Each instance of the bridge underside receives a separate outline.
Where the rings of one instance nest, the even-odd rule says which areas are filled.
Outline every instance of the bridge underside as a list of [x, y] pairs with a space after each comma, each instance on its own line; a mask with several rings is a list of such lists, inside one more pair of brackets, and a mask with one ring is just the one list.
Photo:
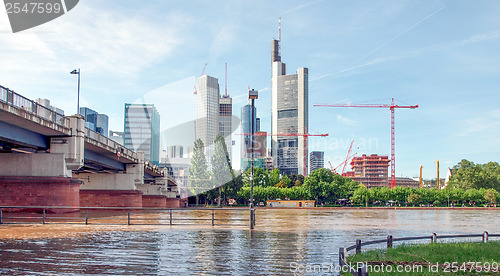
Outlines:
[[48, 149], [48, 138], [44, 135], [22, 128], [18, 126], [7, 123], [0, 121], [0, 145], [3, 151], [9, 151], [12, 149], [24, 149], [28, 151], [40, 150], [44, 150]]

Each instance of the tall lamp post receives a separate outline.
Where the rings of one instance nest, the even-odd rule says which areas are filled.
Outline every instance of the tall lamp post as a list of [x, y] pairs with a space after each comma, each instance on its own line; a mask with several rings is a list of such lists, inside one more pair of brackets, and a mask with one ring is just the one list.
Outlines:
[[255, 213], [253, 196], [254, 176], [254, 144], [255, 122], [255, 99], [258, 99], [258, 91], [257, 91], [253, 89], [251, 91], [249, 88], [249, 98], [251, 101], [251, 174], [250, 181], [251, 185], [250, 196], [250, 229], [254, 229], [255, 223]]
[[78, 68], [78, 71], [75, 69], [69, 73], [72, 74], [78, 74], [78, 88], [77, 105], [77, 113], [75, 114], [79, 114], [79, 104], [80, 88], [80, 68]]

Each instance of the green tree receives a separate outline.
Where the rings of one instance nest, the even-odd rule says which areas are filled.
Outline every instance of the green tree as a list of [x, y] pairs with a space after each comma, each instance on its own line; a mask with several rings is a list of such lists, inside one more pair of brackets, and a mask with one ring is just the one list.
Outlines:
[[415, 193], [414, 193], [408, 196], [408, 203], [412, 204], [414, 207], [416, 203], [417, 204], [421, 203], [421, 196], [419, 194]]
[[450, 189], [456, 188], [469, 189], [473, 188], [478, 189], [483, 188], [488, 189], [492, 188], [500, 192], [500, 165], [496, 162], [490, 162], [482, 165], [480, 164], [475, 164], [474, 162], [464, 159], [453, 167], [453, 174], [451, 178], [448, 187]]
[[274, 170], [269, 173], [269, 181], [267, 186], [273, 186], [280, 182], [280, 170], [277, 168], [274, 169]]
[[214, 153], [211, 159], [212, 171], [212, 182], [214, 187], [218, 188], [218, 205], [221, 206], [222, 186], [231, 181], [232, 178], [227, 149], [223, 135], [218, 134], [215, 139], [214, 144]]
[[488, 189], [490, 190], [487, 190], [484, 196], [484, 199], [490, 204], [496, 204], [498, 201], [498, 194], [499, 194], [496, 190], [492, 189]]
[[191, 159], [191, 167], [189, 167], [189, 179], [191, 188], [190, 189], [192, 194], [194, 194], [196, 198], [196, 204], [199, 205], [199, 195], [205, 191], [209, 189], [210, 184], [209, 177], [207, 171], [207, 166], [206, 157], [204, 151], [204, 144], [202, 140], [198, 138], [194, 144], [193, 155]]
[[367, 189], [365, 185], [360, 184], [358, 188], [354, 191], [353, 195], [351, 198], [354, 202], [359, 204], [364, 203], [368, 208], [369, 198], [369, 194]]

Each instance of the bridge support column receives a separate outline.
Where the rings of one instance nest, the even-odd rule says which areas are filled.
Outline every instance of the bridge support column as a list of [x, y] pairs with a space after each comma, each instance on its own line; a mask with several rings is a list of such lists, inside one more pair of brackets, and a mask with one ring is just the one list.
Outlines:
[[[71, 178], [71, 172], [68, 168], [64, 154], [60, 153], [35, 153], [31, 154], [19, 153], [0, 153], [0, 192], [0, 205], [11, 206], [56, 206], [79, 207], [79, 189], [81, 182], [76, 179]], [[70, 212], [75, 210], [67, 209], [53, 209], [48, 212]], [[6, 211], [21, 211], [14, 209], [6, 209]], [[23, 209], [22, 211], [33, 211], [35, 210]]]
[[139, 163], [135, 164], [126, 164], [126, 168], [125, 172], [113, 173], [80, 173], [73, 175], [82, 180], [83, 184], [80, 189], [80, 203], [82, 207], [142, 207], [142, 192], [135, 187], [143, 184], [144, 172], [144, 154], [138, 151]]

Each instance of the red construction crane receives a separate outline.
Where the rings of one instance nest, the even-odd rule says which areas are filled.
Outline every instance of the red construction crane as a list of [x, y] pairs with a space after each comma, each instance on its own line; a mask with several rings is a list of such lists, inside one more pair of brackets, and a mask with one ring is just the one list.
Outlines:
[[329, 160], [328, 162], [329, 164], [332, 172], [336, 174], [338, 174], [336, 170], [342, 166], [344, 166], [343, 167], [342, 171], [340, 175], [344, 174], [346, 166], [348, 162], [354, 155], [351, 156], [350, 154], [352, 150], [352, 146], [354, 141], [354, 139], [351, 143], [347, 153], [346, 157], [343, 162], [342, 162], [336, 167], [334, 169], [330, 162]]
[[[256, 136], [296, 136], [294, 137], [303, 136], [304, 138], [304, 162], [303, 175], [306, 176], [307, 174], [307, 166], [304, 165], [307, 164], [307, 137], [310, 136], [318, 136], [323, 137], [330, 136], [327, 134], [312, 134], [306, 133], [302, 134], [298, 133], [284, 133], [268, 134], [264, 132], [257, 132], [253, 135]], [[241, 133], [243, 134], [238, 134], [236, 135], [241, 135], [250, 136], [253, 134], [249, 133]]]
[[395, 175], [395, 117], [394, 112], [396, 108], [404, 108], [413, 109], [418, 108], [418, 105], [408, 106], [402, 106], [394, 104], [394, 98], [392, 98], [391, 104], [315, 104], [314, 107], [348, 107], [371, 108], [389, 108], [391, 112], [391, 189], [396, 186]]
[[[200, 77], [204, 75], [207, 65], [207, 62], [204, 66], [204, 67], [200, 76]], [[197, 88], [195, 84], [194, 87], [195, 91], [192, 93], [195, 95], [197, 95]]]

